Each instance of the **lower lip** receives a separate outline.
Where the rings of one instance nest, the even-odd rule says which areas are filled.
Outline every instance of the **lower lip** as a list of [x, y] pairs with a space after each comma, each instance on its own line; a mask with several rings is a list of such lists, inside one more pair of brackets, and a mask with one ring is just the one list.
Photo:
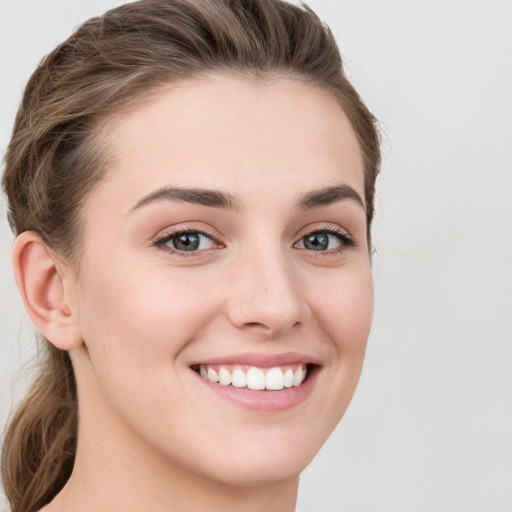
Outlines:
[[283, 390], [251, 390], [247, 388], [238, 388], [231, 385], [225, 386], [209, 381], [205, 379], [195, 372], [196, 376], [213, 392], [222, 398], [230, 401], [250, 410], [261, 412], [276, 412], [286, 410], [298, 405], [306, 400], [313, 388], [318, 372], [319, 368], [316, 366], [308, 371], [308, 375], [306, 379], [300, 386], [281, 389]]

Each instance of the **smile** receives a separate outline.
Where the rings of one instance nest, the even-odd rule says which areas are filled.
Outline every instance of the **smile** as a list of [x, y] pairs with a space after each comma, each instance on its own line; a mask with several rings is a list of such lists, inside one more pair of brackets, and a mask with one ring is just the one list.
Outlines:
[[299, 387], [304, 381], [308, 373], [307, 365], [303, 363], [294, 365], [278, 366], [267, 368], [262, 368], [254, 366], [234, 365], [200, 365], [193, 369], [200, 374], [202, 378], [210, 382], [219, 384], [222, 386], [232, 386], [236, 388], [246, 388], [250, 390], [261, 390], [278, 391], [286, 388]]
[[259, 414], [273, 414], [298, 406], [306, 401], [314, 388], [322, 369], [321, 362], [314, 356], [289, 352], [290, 353], [272, 354], [250, 353], [225, 356], [213, 359], [193, 362], [190, 367], [197, 379], [212, 395]]

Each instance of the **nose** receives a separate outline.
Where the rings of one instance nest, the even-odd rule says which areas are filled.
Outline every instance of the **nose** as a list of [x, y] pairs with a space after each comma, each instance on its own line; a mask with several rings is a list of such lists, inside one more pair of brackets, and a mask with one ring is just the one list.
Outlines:
[[272, 252], [260, 251], [248, 258], [241, 258], [230, 286], [230, 295], [228, 315], [233, 325], [240, 329], [263, 333], [270, 337], [281, 335], [307, 322], [310, 316], [310, 309], [300, 289], [300, 280], [292, 265], [281, 252], [276, 250]]

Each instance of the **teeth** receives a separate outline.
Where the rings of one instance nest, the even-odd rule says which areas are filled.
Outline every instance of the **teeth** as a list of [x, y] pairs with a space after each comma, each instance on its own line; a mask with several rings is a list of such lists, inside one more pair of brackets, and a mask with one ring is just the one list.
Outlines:
[[283, 381], [284, 387], [288, 388], [292, 387], [293, 383], [293, 378], [294, 374], [292, 369], [288, 368], [285, 373], [284, 376]]
[[292, 382], [293, 386], [298, 386], [304, 381], [306, 374], [306, 370], [299, 366], [295, 372], [293, 376], [293, 380]]
[[242, 388], [246, 387], [252, 390], [272, 390], [276, 391], [285, 388], [297, 387], [305, 380], [307, 372], [305, 365], [301, 364], [294, 370], [290, 368], [281, 369], [280, 367], [275, 367], [265, 370], [255, 367], [250, 367], [246, 372], [238, 367], [231, 372], [226, 367], [220, 367], [217, 372], [214, 368], [202, 365], [199, 368], [200, 375], [205, 379], [215, 383], [225, 386], [231, 385], [238, 388]]
[[232, 385], [235, 387], [239, 387], [239, 388], [248, 386], [247, 385], [247, 377], [245, 373], [245, 372], [240, 369], [236, 369], [233, 371], [232, 378]]
[[279, 390], [283, 389], [284, 385], [283, 380], [284, 382], [283, 374], [280, 368], [272, 368], [267, 372], [266, 377], [266, 389], [271, 390]]
[[254, 390], [261, 390], [265, 389], [266, 382], [264, 373], [259, 369], [255, 367], [250, 367], [247, 373], [247, 388]]
[[231, 374], [225, 368], [221, 368], [218, 375], [220, 385], [226, 386], [230, 385], [232, 380], [231, 378]]
[[217, 372], [211, 368], [208, 368], [207, 373], [208, 380], [215, 383], [219, 380]]

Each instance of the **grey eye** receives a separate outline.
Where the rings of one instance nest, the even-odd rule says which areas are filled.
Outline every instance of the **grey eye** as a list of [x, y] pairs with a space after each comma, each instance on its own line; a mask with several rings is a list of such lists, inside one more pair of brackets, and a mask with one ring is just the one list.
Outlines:
[[297, 243], [297, 247], [310, 250], [317, 251], [324, 251], [334, 249], [340, 246], [341, 242], [338, 236], [325, 232], [319, 232], [321, 231], [311, 233], [305, 236]]
[[188, 252], [199, 250], [209, 249], [213, 247], [214, 241], [208, 236], [199, 232], [184, 232], [171, 235], [165, 242], [163, 245], [169, 246], [179, 251]]

